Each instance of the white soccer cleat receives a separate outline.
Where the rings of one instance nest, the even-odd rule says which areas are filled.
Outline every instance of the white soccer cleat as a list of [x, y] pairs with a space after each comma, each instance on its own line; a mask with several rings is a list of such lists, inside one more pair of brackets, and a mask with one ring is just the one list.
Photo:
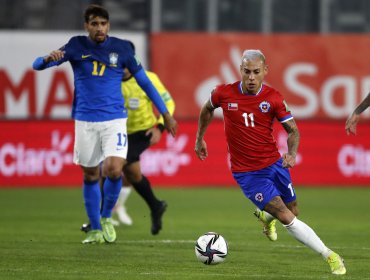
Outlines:
[[125, 207], [121, 205], [115, 208], [115, 213], [116, 211], [119, 221], [123, 224], [128, 225], [132, 225], [133, 223], [132, 219], [131, 218], [128, 214]]
[[114, 226], [119, 226], [120, 222], [119, 221], [112, 218], [111, 217], [111, 222], [113, 225]]

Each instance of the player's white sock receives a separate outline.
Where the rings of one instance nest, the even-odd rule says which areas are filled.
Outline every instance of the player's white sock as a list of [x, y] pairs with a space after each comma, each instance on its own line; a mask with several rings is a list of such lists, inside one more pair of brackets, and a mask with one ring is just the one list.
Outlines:
[[288, 225], [284, 225], [290, 234], [296, 239], [302, 243], [315, 251], [320, 254], [325, 258], [327, 258], [331, 252], [331, 250], [327, 248], [321, 240], [311, 228], [306, 224], [295, 217], [293, 221]]
[[131, 186], [122, 186], [122, 188], [120, 192], [119, 197], [117, 202], [117, 206], [124, 206], [127, 200], [129, 195], [130, 195], [132, 188], [131, 190]]
[[127, 225], [131, 225], [134, 223], [133, 222], [126, 209], [125, 204], [127, 200], [132, 188], [129, 186], [123, 186], [121, 189], [118, 200], [117, 201], [115, 209], [114, 209], [116, 214], [117, 214], [119, 221], [123, 224]]

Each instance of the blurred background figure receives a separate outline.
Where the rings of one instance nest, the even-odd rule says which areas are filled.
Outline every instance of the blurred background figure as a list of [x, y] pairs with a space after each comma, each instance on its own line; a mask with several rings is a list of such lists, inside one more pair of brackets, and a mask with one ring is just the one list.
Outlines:
[[[140, 165], [140, 155], [150, 146], [159, 142], [164, 129], [163, 118], [157, 118], [153, 109], [152, 102], [142, 90], [128, 69], [125, 69], [125, 73], [122, 83], [122, 91], [125, 101], [125, 106], [128, 110], [128, 120], [127, 124], [129, 145], [127, 157], [127, 165], [123, 168], [124, 175], [123, 186], [118, 200], [114, 210], [117, 215], [120, 222], [124, 224], [131, 225], [132, 221], [126, 210], [126, 201], [131, 190], [130, 186], [131, 184], [141, 197], [145, 200], [151, 211], [151, 220], [152, 218], [151, 232], [153, 235], [158, 234], [162, 227], [162, 216], [167, 206], [167, 202], [158, 200], [154, 194], [149, 180], [142, 173]], [[175, 103], [170, 94], [155, 73], [147, 71], [147, 75], [158, 91], [172, 116], [175, 109]]]

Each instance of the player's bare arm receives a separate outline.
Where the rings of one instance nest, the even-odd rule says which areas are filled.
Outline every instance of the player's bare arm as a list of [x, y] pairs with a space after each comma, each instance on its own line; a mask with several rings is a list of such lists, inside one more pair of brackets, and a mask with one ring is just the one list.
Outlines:
[[346, 121], [345, 128], [347, 135], [353, 134], [351, 135], [356, 135], [356, 130], [357, 122], [358, 124], [360, 118], [360, 114], [370, 106], [370, 92], [365, 99], [360, 103]]
[[297, 126], [294, 120], [293, 119], [281, 124], [285, 130], [288, 134], [287, 143], [288, 148], [288, 152], [287, 153], [283, 155], [283, 167], [290, 168], [294, 166], [296, 162], [296, 157], [300, 140], [300, 134]]
[[214, 113], [214, 109], [209, 100], [203, 105], [203, 106], [200, 113], [198, 124], [198, 128], [196, 138], [195, 148], [195, 152], [197, 156], [201, 161], [205, 160], [208, 155], [207, 147], [206, 143], [203, 139], [207, 128], [210, 122], [212, 121]]
[[53, 51], [48, 55], [44, 57], [44, 62], [47, 63], [51, 62], [52, 61], [57, 61], [63, 58], [65, 52], [60, 50], [57, 50]]
[[171, 116], [169, 112], [163, 113], [164, 125], [169, 133], [174, 137], [175, 137], [177, 130], [178, 125], [176, 120]]
[[147, 130], [145, 134], [146, 136], [150, 135], [150, 145], [153, 145], [159, 142], [161, 138], [162, 133], [158, 127], [155, 126]]

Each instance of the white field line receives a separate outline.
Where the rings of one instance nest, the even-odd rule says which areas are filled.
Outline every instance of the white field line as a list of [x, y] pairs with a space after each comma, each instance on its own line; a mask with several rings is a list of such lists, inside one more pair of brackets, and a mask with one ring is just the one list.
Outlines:
[[[136, 244], [141, 244], [139, 243], [146, 244], [167, 244], [172, 244], [170, 243], [177, 244], [195, 244], [196, 240], [175, 240], [165, 239], [163, 240], [122, 240], [118, 241], [119, 243]], [[291, 245], [275, 244], [270, 246], [273, 246], [271, 247], [284, 248], [304, 248], [307, 246], [299, 245]], [[342, 247], [338, 246], [336, 247], [332, 247], [330, 248], [337, 249], [347, 249], [366, 250], [370, 250], [370, 247]], [[237, 243], [240, 244], [244, 245], [247, 243], [241, 242], [243, 243]], [[234, 244], [234, 242], [227, 242], [230, 244]]]

